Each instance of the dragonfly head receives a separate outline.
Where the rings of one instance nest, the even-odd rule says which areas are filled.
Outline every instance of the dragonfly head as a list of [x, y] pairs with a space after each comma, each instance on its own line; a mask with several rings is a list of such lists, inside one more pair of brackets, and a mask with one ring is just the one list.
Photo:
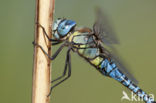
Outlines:
[[52, 31], [53, 29], [53, 37], [56, 39], [61, 39], [67, 36], [69, 32], [73, 30], [73, 29], [76, 25], [76, 22], [71, 20], [63, 19], [59, 19], [61, 18], [57, 19], [54, 23]]

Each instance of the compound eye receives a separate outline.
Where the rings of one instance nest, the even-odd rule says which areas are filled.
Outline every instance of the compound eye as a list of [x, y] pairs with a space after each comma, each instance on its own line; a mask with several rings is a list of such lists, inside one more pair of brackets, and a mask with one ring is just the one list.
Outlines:
[[61, 29], [65, 29], [65, 26], [62, 26]]
[[65, 20], [61, 21], [61, 22], [58, 26], [57, 30], [59, 35], [62, 37], [66, 36], [70, 31], [76, 24], [75, 21], [69, 20]]
[[73, 23], [74, 22], [69, 20], [65, 23], [66, 27], [68, 25], [72, 25]]

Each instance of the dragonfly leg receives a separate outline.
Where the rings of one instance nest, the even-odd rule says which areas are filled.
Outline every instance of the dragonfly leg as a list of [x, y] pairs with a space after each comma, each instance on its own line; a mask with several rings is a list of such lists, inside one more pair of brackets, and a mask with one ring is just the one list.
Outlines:
[[61, 51], [65, 45], [66, 44], [62, 44], [59, 48], [53, 55], [51, 58], [51, 60], [54, 60], [58, 55]]
[[[65, 76], [67, 69], [67, 65], [68, 67], [68, 73], [67, 77], [64, 78], [64, 79], [52, 86], [48, 95], [49, 97], [51, 95], [53, 88], [64, 82], [66, 80], [71, 76], [71, 63], [70, 50], [72, 49], [68, 49], [67, 54], [65, 66], [64, 73]], [[59, 77], [56, 79], [52, 81], [55, 81], [61, 79], [63, 76], [63, 75]]]
[[68, 62], [67, 63], [68, 59], [67, 58], [69, 57], [66, 57], [66, 61], [64, 71], [62, 75], [55, 79], [50, 82], [52, 83], [56, 81], [61, 79], [62, 78], [66, 75]]
[[48, 55], [48, 53], [42, 48], [43, 47], [33, 42], [33, 44], [40, 47], [41, 49], [45, 54], [46, 56], [47, 54], [47, 56], [50, 60], [54, 60], [63, 48], [65, 45], [66, 44], [62, 44], [59, 48], [54, 54], [52, 57]]
[[48, 40], [52, 42], [53, 41], [59, 41], [51, 38], [49, 38], [48, 34], [47, 34], [45, 29], [41, 24], [37, 23], [36, 22], [37, 26], [38, 26], [42, 28], [44, 34], [48, 39]]
[[63, 78], [66, 74], [67, 70], [68, 62], [66, 61], [68, 61], [66, 56], [66, 60], [64, 70], [62, 75], [51, 81], [51, 83], [52, 83]]
[[53, 46], [59, 44], [63, 42], [59, 41], [57, 42], [53, 42], [52, 44]]
[[51, 81], [51, 83], [55, 82], [55, 81], [59, 80], [65, 76], [67, 71], [67, 66], [64, 70], [63, 74], [59, 77]]

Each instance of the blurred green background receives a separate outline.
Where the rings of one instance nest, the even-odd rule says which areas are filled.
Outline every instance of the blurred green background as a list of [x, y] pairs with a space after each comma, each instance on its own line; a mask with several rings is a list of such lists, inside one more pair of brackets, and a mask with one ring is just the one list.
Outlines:
[[[130, 69], [136, 78], [139, 82], [139, 86], [148, 93], [152, 93], [156, 95], [156, 69], [155, 65], [156, 59], [156, 18], [156, 0], [89, 0], [56, 0], [55, 11], [55, 18], [60, 17], [64, 17], [75, 20], [78, 26], [85, 26], [92, 27], [94, 21], [95, 15], [94, 8], [98, 6], [105, 10], [109, 16], [121, 44], [116, 46], [118, 51], [120, 55], [128, 65]], [[0, 103], [31, 103], [32, 72], [33, 62], [33, 47], [32, 42], [34, 39], [34, 27], [35, 5], [35, 0], [3, 0], [0, 4], [0, 48]], [[98, 72], [91, 66], [76, 54], [72, 53], [72, 74], [71, 78], [56, 88], [54, 90], [52, 94], [51, 103], [130, 103], [128, 100], [121, 101], [122, 93], [123, 90], [127, 92], [131, 96], [130, 91], [119, 83], [112, 79], [103, 76]], [[56, 78], [57, 76], [62, 74], [63, 69], [64, 65], [66, 49], [64, 49], [61, 53], [59, 57], [52, 63], [53, 68], [52, 73], [52, 78]], [[54, 52], [59, 46], [51, 48]]]

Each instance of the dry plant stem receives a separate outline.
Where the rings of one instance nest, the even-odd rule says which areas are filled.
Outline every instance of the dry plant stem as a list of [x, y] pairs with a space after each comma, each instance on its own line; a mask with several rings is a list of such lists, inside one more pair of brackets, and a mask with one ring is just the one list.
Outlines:
[[[33, 79], [32, 96], [32, 103], [48, 103], [50, 102], [50, 98], [46, 96], [49, 94], [50, 88], [50, 82], [51, 72], [50, 67], [51, 69], [50, 62], [51, 62], [47, 57], [42, 51], [39, 47], [35, 46], [34, 51], [34, 58], [33, 75]], [[51, 38], [51, 27], [53, 18], [54, 4], [54, 0], [36, 0], [36, 13], [35, 22], [41, 24], [45, 29], [50, 38]], [[45, 36], [44, 37], [43, 31], [39, 26], [35, 25], [35, 38], [34, 42], [42, 46], [46, 52], [50, 55], [51, 55], [51, 44]]]

